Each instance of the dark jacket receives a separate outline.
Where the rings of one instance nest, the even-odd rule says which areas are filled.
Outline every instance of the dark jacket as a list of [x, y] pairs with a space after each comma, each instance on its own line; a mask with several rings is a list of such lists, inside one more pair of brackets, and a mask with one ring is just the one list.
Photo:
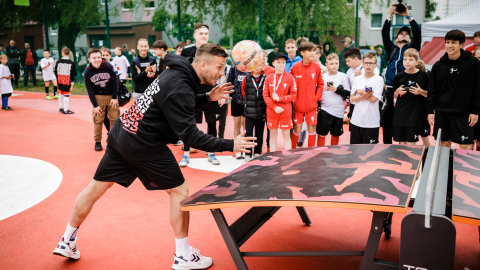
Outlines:
[[190, 63], [192, 63], [195, 57], [196, 52], [197, 48], [196, 43], [185, 46], [182, 50], [181, 55], [182, 56], [188, 59]]
[[[147, 55], [148, 56], [144, 58], [139, 55], [138, 54], [139, 64], [140, 62], [139, 70], [140, 68], [140, 73], [137, 72], [137, 65], [135, 62], [135, 58], [132, 60], [131, 65], [132, 79], [135, 84], [134, 89], [135, 93], [144, 93], [145, 89], [154, 81], [156, 76], [152, 78], [148, 77], [146, 71], [145, 73], [145, 69], [148, 67], [147, 66], [156, 64], [156, 60], [152, 57]], [[157, 70], [156, 75], [157, 75], [161, 74]]]
[[93, 107], [97, 107], [98, 105], [96, 101], [95, 95], [112, 95], [112, 99], [116, 99], [118, 91], [118, 81], [116, 77], [116, 74], [111, 64], [102, 59], [102, 63], [98, 69], [94, 67], [91, 62], [84, 71], [85, 84], [89, 97]]
[[263, 98], [263, 88], [265, 83], [266, 75], [262, 74], [259, 79], [256, 83], [258, 88], [258, 92], [252, 80], [256, 79], [249, 73], [245, 76], [244, 103], [245, 101], [244, 116], [253, 119], [260, 119], [266, 117], [266, 112], [267, 106]]
[[7, 46], [5, 49], [5, 52], [8, 58], [8, 64], [19, 64], [20, 62], [19, 58], [21, 55], [21, 54], [20, 50], [16, 47]]
[[[385, 77], [386, 81], [386, 85], [392, 86], [395, 75], [405, 70], [403, 63], [403, 55], [406, 50], [410, 48], [413, 48], [420, 52], [421, 44], [421, 31], [419, 26], [415, 20], [411, 20], [410, 24], [413, 34], [412, 43], [408, 44], [397, 50], [393, 57], [391, 61], [388, 65]], [[387, 62], [395, 47], [398, 47], [392, 41], [390, 35], [391, 21], [386, 20], [383, 26], [382, 31], [382, 35], [383, 43], [387, 57]]]
[[230, 97], [232, 97], [232, 102], [234, 102], [240, 105], [244, 105], [244, 101], [242, 97], [241, 91], [241, 87], [244, 76], [248, 73], [242, 72], [240, 71], [235, 68], [235, 66], [232, 66], [228, 74], [227, 79], [227, 83], [229, 82], [233, 84], [234, 88], [234, 92], [230, 93]]
[[179, 138], [188, 146], [205, 151], [210, 152], [233, 151], [233, 140], [220, 139], [203, 133], [196, 126], [194, 115], [194, 108], [203, 106], [208, 103], [207, 95], [197, 95], [200, 87], [200, 80], [189, 61], [183, 57], [172, 54], [167, 54], [164, 60], [169, 68], [149, 86], [142, 97], [137, 100], [130, 108], [119, 117], [109, 134], [108, 143], [125, 150], [133, 156], [143, 156], [147, 153], [154, 152], [166, 144], [177, 142]]
[[340, 53], [339, 58], [339, 72], [345, 73], [348, 71], [349, 67], [347, 66], [345, 56], [344, 56], [346, 51], [351, 48], [355, 46], [354, 45], [353, 40], [352, 42], [349, 46], [344, 48]]
[[438, 60], [433, 66], [430, 74], [427, 101], [427, 106], [428, 114], [433, 114], [434, 110], [444, 113], [471, 114], [479, 115], [480, 103], [480, 61], [467, 52], [462, 49], [460, 57], [456, 60], [450, 60], [447, 53]]
[[[25, 66], [25, 62], [27, 54], [27, 50], [26, 49], [21, 52], [20, 61], [22, 66]], [[37, 66], [38, 64], [38, 59], [37, 55], [35, 51], [31, 49], [32, 55], [34, 62], [34, 66]]]

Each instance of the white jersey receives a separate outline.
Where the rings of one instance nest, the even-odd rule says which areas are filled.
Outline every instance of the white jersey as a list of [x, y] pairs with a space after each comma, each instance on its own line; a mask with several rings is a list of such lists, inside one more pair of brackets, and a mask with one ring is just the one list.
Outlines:
[[7, 77], [11, 75], [10, 71], [8, 67], [2, 64], [0, 64], [0, 90], [1, 94], [8, 94], [13, 92], [12, 84], [11, 83], [11, 79], [4, 78], [2, 77]]
[[[43, 58], [40, 63], [42, 69], [43, 79], [46, 83], [46, 81], [56, 80], [55, 74], [54, 71], [55, 62], [54, 59], [50, 58], [49, 59]], [[48, 67], [45, 66], [49, 65], [48, 66]]]
[[363, 100], [356, 102], [356, 104], [350, 121], [353, 125], [364, 128], [376, 128], [380, 127], [380, 120], [379, 101], [382, 97], [384, 89], [384, 82], [382, 76], [376, 75], [370, 78], [365, 78], [365, 76], [363, 75], [355, 77], [353, 85], [351, 89], [351, 95], [360, 96], [355, 92], [359, 89], [363, 90], [367, 87], [371, 87], [373, 91], [373, 96], [377, 98], [377, 99], [374, 103], [367, 100]]
[[113, 60], [112, 59], [112, 64], [116, 64], [120, 69], [121, 73], [120, 74], [120, 79], [122, 80], [126, 80], [128, 71], [128, 67], [130, 67], [130, 64], [127, 59], [124, 55], [120, 55], [122, 56], [115, 56]]
[[[354, 69], [350, 68], [349, 69], [347, 72], [347, 76], [350, 84], [350, 89], [353, 85], [353, 84], [355, 77], [355, 71], [359, 69], [361, 69], [361, 75], [363, 75], [365, 74], [365, 70], [363, 69], [363, 65], [360, 65]], [[379, 75], [380, 73], [380, 72], [377, 66], [374, 70], [375, 75]]]
[[324, 87], [321, 102], [321, 108], [328, 113], [333, 116], [343, 119], [344, 115], [345, 108], [344, 106], [343, 97], [336, 93], [335, 92], [327, 91], [327, 82], [333, 82], [334, 87], [338, 87], [339, 85], [343, 86], [345, 90], [350, 90], [348, 79], [346, 74], [339, 72], [335, 75], [329, 75], [328, 73], [323, 75], [324, 83]]

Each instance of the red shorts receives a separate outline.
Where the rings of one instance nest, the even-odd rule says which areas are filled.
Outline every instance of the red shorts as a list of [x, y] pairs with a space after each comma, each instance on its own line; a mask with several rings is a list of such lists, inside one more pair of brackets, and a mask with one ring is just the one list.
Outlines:
[[70, 91], [68, 92], [63, 91], [59, 90], [58, 90], [60, 94], [67, 95], [71, 94], [70, 93]]
[[316, 125], [317, 123], [317, 111], [315, 110], [311, 111], [306, 113], [302, 112], [293, 111], [293, 118], [294, 116], [293, 122], [296, 124], [302, 124], [305, 118], [307, 125], [311, 125], [309, 126]]
[[270, 129], [279, 129], [277, 128], [284, 129], [292, 129], [293, 127], [293, 123], [291, 119], [290, 118], [274, 119], [276, 118], [269, 119], [271, 118], [267, 118], [267, 128]]

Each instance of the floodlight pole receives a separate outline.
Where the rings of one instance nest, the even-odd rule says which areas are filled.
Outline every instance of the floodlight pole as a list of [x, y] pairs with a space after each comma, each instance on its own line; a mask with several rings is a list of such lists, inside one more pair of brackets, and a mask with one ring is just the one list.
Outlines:
[[179, 43], [181, 40], [181, 15], [180, 4], [180, 0], [177, 0], [177, 9], [178, 25], [178, 33], [177, 38]]
[[259, 0], [259, 45], [262, 46], [262, 0]]
[[50, 51], [49, 36], [48, 26], [47, 21], [46, 11], [45, 4], [45, 0], [42, 0], [42, 4], [44, 20], [44, 30], [45, 38], [46, 48], [49, 52]]
[[106, 42], [105, 46], [109, 48], [110, 48], [110, 37], [109, 20], [108, 5], [108, 1], [110, 0], [102, 0], [105, 1], [105, 9], [106, 19], [105, 23], [106, 27]]
[[358, 28], [359, 20], [359, 1], [361, 0], [356, 0], [356, 18], [355, 35], [355, 44], [357, 48], [359, 47], [358, 34], [359, 28], [358, 30], [359, 26]]

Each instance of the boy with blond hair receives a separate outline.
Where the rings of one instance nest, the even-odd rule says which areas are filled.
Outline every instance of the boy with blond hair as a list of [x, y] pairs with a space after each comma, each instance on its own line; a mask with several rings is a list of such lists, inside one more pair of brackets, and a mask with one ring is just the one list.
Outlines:
[[317, 146], [325, 146], [325, 138], [330, 132], [331, 136], [331, 145], [338, 145], [339, 141], [339, 136], [343, 135], [343, 120], [345, 107], [344, 100], [350, 96], [350, 89], [348, 79], [345, 73], [338, 72], [339, 66], [339, 56], [335, 53], [331, 53], [326, 58], [326, 64], [328, 69], [328, 73], [324, 75], [324, 84], [323, 93], [321, 101], [321, 108], [318, 113], [316, 131], [318, 135]]
[[122, 53], [123, 52], [121, 47], [116, 47], [115, 50], [115, 56], [111, 62], [114, 66], [114, 68], [117, 67], [120, 69], [120, 79], [122, 83], [126, 83], [126, 81], [130, 72], [130, 64], [128, 60]]
[[[285, 51], [288, 53], [286, 54], [287, 58], [285, 68], [284, 70], [289, 73], [291, 69], [294, 64], [297, 63], [302, 60], [302, 58], [298, 56], [296, 56], [296, 52], [298, 48], [297, 43], [294, 39], [291, 38], [286, 40], [285, 45]], [[273, 65], [273, 60], [272, 63]]]
[[425, 113], [427, 92], [428, 82], [428, 74], [416, 68], [419, 55], [417, 49], [409, 48], [403, 53], [403, 65], [406, 69], [395, 76], [393, 81], [394, 97], [396, 99], [395, 112], [393, 120], [393, 140], [402, 144], [410, 144], [415, 145], [421, 135], [426, 134], [424, 125], [425, 119]]
[[294, 77], [297, 88], [297, 97], [293, 104], [294, 108], [293, 113], [294, 130], [292, 136], [292, 147], [296, 148], [299, 137], [302, 130], [302, 125], [305, 119], [307, 125], [308, 137], [308, 147], [314, 147], [316, 144], [316, 137], [317, 114], [318, 102], [321, 101], [324, 84], [321, 67], [313, 61], [316, 53], [316, 48], [314, 44], [310, 42], [303, 42], [300, 46], [299, 50], [303, 58], [301, 62], [294, 64], [290, 72]]
[[0, 90], [2, 102], [2, 110], [13, 110], [12, 108], [8, 106], [8, 100], [11, 95], [13, 92], [13, 88], [11, 83], [11, 79], [15, 77], [12, 75], [8, 66], [7, 65], [8, 61], [8, 57], [4, 54], [0, 56], [0, 62], [1, 60], [0, 69]]

